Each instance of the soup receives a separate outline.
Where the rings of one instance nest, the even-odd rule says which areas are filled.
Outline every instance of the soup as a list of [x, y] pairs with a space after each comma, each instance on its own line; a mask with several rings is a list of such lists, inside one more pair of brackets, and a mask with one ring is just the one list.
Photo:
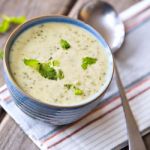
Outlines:
[[77, 26], [69, 24], [63, 23], [44, 23], [46, 24], [37, 25], [23, 32], [16, 40], [12, 45], [9, 59], [11, 72], [14, 78], [18, 85], [24, 92], [40, 101], [50, 104], [67, 105], [77, 104], [81, 103], [85, 101], [99, 91], [105, 82], [108, 69], [108, 60], [107, 55], [103, 48], [97, 39], [87, 31]]

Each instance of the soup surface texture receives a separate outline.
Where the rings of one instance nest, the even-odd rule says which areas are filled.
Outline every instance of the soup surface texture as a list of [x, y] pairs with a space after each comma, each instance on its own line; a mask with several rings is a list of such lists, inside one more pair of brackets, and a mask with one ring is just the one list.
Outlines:
[[70, 105], [82, 103], [95, 94], [102, 86], [105, 82], [108, 69], [108, 60], [107, 55], [103, 48], [96, 38], [87, 31], [77, 26], [69, 24], [63, 23], [44, 23], [46, 24], [37, 25], [23, 32], [16, 40], [13, 44], [11, 50], [9, 59], [11, 72], [14, 78], [18, 85], [24, 92], [33, 97], [39, 100], [50, 104], [65, 105]]

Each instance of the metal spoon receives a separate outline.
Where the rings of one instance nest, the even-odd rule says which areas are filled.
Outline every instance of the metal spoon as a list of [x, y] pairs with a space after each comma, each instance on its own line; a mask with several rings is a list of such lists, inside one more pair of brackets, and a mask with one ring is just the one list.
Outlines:
[[[98, 0], [94, 0], [87, 3], [79, 10], [78, 17], [81, 20], [89, 24], [95, 28], [95, 29], [101, 33], [109, 45], [112, 50], [112, 52], [114, 52], [120, 48], [124, 40], [125, 34], [124, 26], [116, 11], [114, 9], [110, 4]], [[128, 136], [129, 144], [129, 149], [132, 150], [146, 150], [145, 146], [136, 122], [128, 102], [122, 82], [120, 78], [120, 77], [115, 61], [114, 62], [114, 67], [116, 78], [117, 85], [119, 90], [122, 102], [122, 104], [126, 120]]]

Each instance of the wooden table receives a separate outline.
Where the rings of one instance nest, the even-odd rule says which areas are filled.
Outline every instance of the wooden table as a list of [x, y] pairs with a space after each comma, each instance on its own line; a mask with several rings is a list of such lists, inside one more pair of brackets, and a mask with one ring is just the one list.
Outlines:
[[[13, 0], [9, 1], [5, 0], [0, 0], [0, 14], [5, 14], [11, 16], [25, 15], [29, 19], [36, 16], [43, 15], [57, 14], [70, 15], [75, 15], [75, 14], [82, 3], [86, 2], [88, 0], [35, 0]], [[19, 127], [13, 120], [13, 119], [8, 116], [2, 108], [0, 108], [0, 150], [34, 150], [38, 149], [23, 132]], [[104, 0], [107, 1], [111, 4], [116, 8], [118, 12], [120, 12], [126, 9], [132, 5], [139, 1], [140, 0], [119, 0], [121, 1], [115, 0]], [[7, 33], [4, 35], [0, 35], [0, 47], [3, 47], [5, 41], [12, 30], [11, 31]], [[149, 150], [150, 148], [150, 135], [146, 135], [144, 138], [146, 144]], [[2, 62], [0, 62], [0, 86], [3, 85], [4, 81], [2, 77]]]

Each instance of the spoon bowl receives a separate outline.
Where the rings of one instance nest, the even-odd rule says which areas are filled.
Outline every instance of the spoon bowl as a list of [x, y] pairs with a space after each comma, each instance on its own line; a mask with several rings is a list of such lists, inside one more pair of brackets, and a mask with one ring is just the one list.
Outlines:
[[107, 42], [113, 52], [117, 51], [121, 46], [124, 40], [125, 34], [124, 24], [123, 23], [119, 17], [119, 16], [113, 7], [109, 4], [108, 3], [96, 0], [97, 1], [91, 1], [86, 4], [80, 8], [82, 9], [79, 10], [78, 17], [79, 19], [89, 24], [95, 28], [104, 38]]

